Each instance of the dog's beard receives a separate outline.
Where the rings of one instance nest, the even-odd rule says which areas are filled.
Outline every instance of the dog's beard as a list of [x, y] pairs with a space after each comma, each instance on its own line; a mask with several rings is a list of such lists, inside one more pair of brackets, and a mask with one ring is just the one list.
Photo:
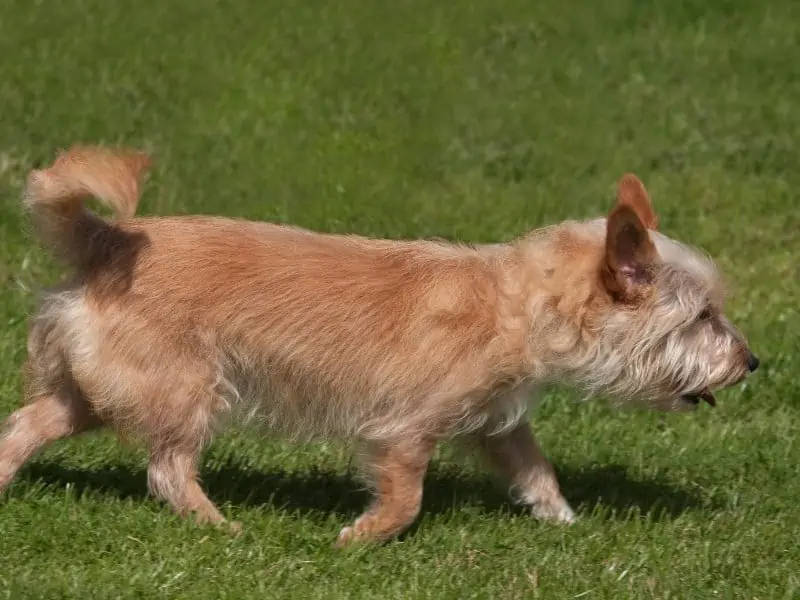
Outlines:
[[[587, 361], [574, 371], [576, 381], [592, 395], [610, 396], [616, 404], [642, 404], [658, 410], [691, 410], [703, 402], [713, 407], [717, 404], [715, 392], [738, 382], [746, 375], [746, 368], [741, 356], [739, 339], [735, 331], [726, 329], [718, 324], [701, 324], [678, 328], [664, 334], [664, 328], [659, 323], [651, 324], [657, 336], [640, 327], [641, 335], [634, 336], [629, 332], [637, 330], [629, 324], [626, 335], [608, 335], [600, 344], [588, 348], [584, 356]], [[613, 315], [618, 325], [622, 321], [618, 315]]]

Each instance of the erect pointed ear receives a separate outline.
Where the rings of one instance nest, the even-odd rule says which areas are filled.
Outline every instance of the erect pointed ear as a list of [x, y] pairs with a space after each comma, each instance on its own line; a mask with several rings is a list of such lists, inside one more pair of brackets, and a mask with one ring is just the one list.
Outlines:
[[602, 279], [608, 290], [615, 298], [625, 301], [633, 301], [640, 297], [643, 291], [652, 280], [653, 269], [658, 259], [657, 250], [645, 226], [634, 209], [626, 203], [617, 205], [608, 216], [607, 225], [604, 264], [601, 270]]
[[631, 173], [627, 173], [618, 182], [617, 198], [618, 206], [623, 205], [629, 206], [634, 210], [642, 224], [648, 229], [653, 230], [657, 230], [658, 226], [658, 218], [654, 211], [648, 194], [643, 184], [637, 176]]

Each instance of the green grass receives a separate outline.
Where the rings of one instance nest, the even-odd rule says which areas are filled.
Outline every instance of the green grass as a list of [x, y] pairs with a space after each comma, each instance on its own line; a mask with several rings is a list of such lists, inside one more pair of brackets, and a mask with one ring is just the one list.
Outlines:
[[240, 538], [186, 523], [146, 496], [142, 450], [119, 447], [110, 435], [88, 436], [55, 445], [30, 464], [0, 502], [0, 598], [72, 598], [795, 598], [800, 596], [798, 397], [800, 214], [795, 191], [800, 183], [800, 60], [800, 4], [792, 0], [572, 1], [547, 0], [375, 1], [176, 0], [35, 2], [6, 0], [0, 26], [0, 408], [5, 415], [18, 404], [30, 294], [15, 282], [54, 281], [59, 274], [29, 240], [18, 207], [23, 174], [74, 141], [124, 143], [151, 149], [157, 165], [142, 202], [143, 213], [210, 212], [287, 222], [322, 230], [394, 237], [438, 236], [471, 241], [506, 240], [546, 222], [600, 215], [611, 205], [614, 180], [630, 169], [648, 185], [666, 233], [704, 248], [717, 258], [731, 283], [730, 316], [744, 329], [764, 365], [748, 383], [720, 394], [720, 408], [688, 416], [619, 412], [554, 391], [532, 417], [581, 521], [570, 529], [538, 523], [509, 504], [481, 471], [442, 452], [428, 478], [423, 516], [408, 536], [384, 547], [340, 553], [329, 548], [340, 527], [356, 516], [366, 499], [352, 478], [347, 448], [324, 444], [300, 448], [233, 433], [217, 440], [205, 458], [203, 475], [209, 494], [246, 527]]

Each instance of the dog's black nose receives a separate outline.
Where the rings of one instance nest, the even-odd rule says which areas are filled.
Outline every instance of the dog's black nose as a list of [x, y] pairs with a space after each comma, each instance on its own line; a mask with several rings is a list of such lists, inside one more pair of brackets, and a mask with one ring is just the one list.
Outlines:
[[747, 365], [750, 372], [754, 372], [758, 368], [760, 361], [758, 357], [751, 352], [748, 352], [748, 361]]

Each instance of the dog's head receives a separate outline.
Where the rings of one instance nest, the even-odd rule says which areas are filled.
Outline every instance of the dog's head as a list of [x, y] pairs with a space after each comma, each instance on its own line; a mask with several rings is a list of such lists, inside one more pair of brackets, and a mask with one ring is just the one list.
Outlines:
[[605, 221], [605, 239], [599, 271], [599, 284], [610, 298], [596, 314], [595, 327], [617, 365], [608, 365], [610, 377], [602, 387], [622, 400], [643, 398], [651, 408], [662, 410], [685, 410], [694, 408], [702, 399], [715, 406], [714, 391], [737, 383], [758, 367], [759, 361], [744, 338], [723, 312], [724, 294], [721, 280], [713, 263], [708, 257], [658, 232], [658, 221], [645, 188], [637, 177], [629, 174], [620, 179], [616, 204]]

